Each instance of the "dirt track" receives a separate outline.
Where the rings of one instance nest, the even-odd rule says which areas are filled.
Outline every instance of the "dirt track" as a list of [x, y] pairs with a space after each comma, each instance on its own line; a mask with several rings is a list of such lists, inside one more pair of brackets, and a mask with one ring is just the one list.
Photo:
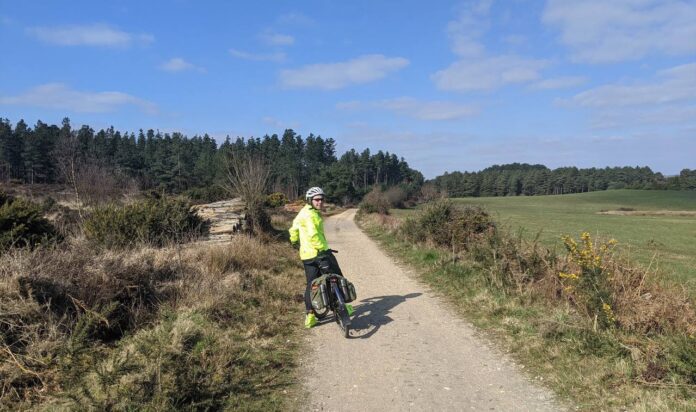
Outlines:
[[442, 301], [384, 254], [373, 241], [358, 229], [353, 220], [356, 211], [352, 210], [325, 220], [325, 230], [330, 246], [340, 252], [337, 257], [344, 273], [356, 286], [358, 295], [351, 339], [345, 339], [334, 321], [328, 320], [307, 332], [311, 353], [303, 361], [303, 374], [307, 390], [312, 394], [307, 410], [330, 411], [374, 411], [469, 410], [530, 411], [563, 410], [554, 400], [549, 390], [532, 385], [510, 359], [492, 349], [467, 323], [452, 316]]

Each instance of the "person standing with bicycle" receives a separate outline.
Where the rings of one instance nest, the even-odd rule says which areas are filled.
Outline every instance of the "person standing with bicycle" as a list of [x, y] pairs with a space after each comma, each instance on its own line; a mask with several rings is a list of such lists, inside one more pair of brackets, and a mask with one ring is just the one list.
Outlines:
[[[320, 212], [324, 208], [325, 194], [320, 187], [312, 187], [306, 192], [305, 199], [307, 204], [302, 208], [293, 221], [292, 226], [289, 230], [291, 243], [295, 246], [299, 246], [299, 254], [304, 266], [307, 284], [304, 296], [306, 312], [305, 327], [310, 329], [317, 324], [317, 318], [311, 304], [310, 291], [312, 281], [321, 275], [320, 266], [328, 264], [331, 272], [342, 275], [339, 265], [332, 251], [329, 247], [324, 233], [323, 222]], [[352, 314], [352, 306], [347, 310]]]

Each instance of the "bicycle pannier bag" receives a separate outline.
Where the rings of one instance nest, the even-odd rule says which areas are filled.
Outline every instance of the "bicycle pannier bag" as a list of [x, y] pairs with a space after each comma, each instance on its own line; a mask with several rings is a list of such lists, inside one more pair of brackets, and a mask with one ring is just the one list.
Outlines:
[[322, 310], [327, 306], [328, 300], [325, 283], [326, 276], [320, 276], [312, 281], [310, 288], [310, 298], [313, 308], [318, 311]]
[[355, 288], [353, 284], [343, 277], [340, 281], [341, 288], [344, 298], [347, 303], [354, 301], [357, 297]]

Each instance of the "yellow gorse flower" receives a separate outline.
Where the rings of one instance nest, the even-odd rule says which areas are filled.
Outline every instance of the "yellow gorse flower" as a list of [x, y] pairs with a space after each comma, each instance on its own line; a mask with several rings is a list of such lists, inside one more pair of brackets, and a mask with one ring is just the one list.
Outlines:
[[610, 302], [611, 297], [608, 293], [608, 282], [612, 282], [612, 272], [609, 267], [605, 265], [605, 261], [609, 262], [614, 246], [618, 243], [614, 238], [602, 243], [594, 242], [589, 232], [581, 232], [579, 242], [567, 235], [561, 237], [568, 252], [567, 261], [576, 270], [559, 272], [558, 276], [560, 280], [565, 294], [571, 295], [576, 303], [581, 304], [588, 310], [591, 316], [603, 318], [603, 324], [607, 326], [615, 324], [616, 318]]
[[578, 280], [579, 278], [578, 274], [561, 272], [560, 271], [559, 276], [561, 279]]
[[612, 309], [610, 305], [606, 303], [602, 303], [602, 309], [606, 317], [609, 322], [614, 323], [616, 320], [615, 316]]

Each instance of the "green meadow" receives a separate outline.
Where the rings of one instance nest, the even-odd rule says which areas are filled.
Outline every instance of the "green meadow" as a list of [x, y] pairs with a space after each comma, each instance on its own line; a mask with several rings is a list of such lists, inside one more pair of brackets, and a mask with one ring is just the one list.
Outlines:
[[[642, 265], [656, 267], [667, 276], [685, 283], [692, 293], [696, 293], [696, 191], [611, 190], [569, 195], [515, 197], [458, 198], [453, 200], [458, 206], [479, 205], [487, 209], [499, 223], [529, 239], [538, 237], [539, 241], [549, 247], [559, 249], [563, 247], [560, 237], [566, 233], [577, 238], [583, 230], [590, 232], [594, 238], [615, 238], [619, 243], [619, 250], [632, 260]], [[674, 213], [682, 211], [691, 213]]]

